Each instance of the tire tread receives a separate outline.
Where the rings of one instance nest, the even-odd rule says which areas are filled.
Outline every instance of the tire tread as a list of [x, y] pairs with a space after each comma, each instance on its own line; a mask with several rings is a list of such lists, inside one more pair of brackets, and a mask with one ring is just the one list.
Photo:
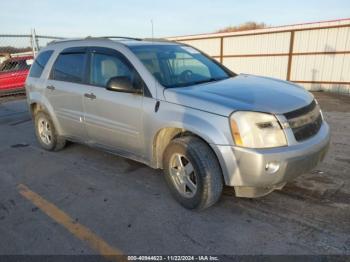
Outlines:
[[222, 173], [221, 168], [216, 156], [213, 151], [206, 142], [199, 138], [194, 136], [183, 136], [185, 137], [174, 138], [169, 145], [166, 151], [167, 154], [174, 145], [179, 145], [184, 148], [195, 158], [199, 169], [203, 170], [205, 174], [204, 176], [203, 191], [200, 202], [194, 209], [201, 210], [209, 207], [216, 203], [219, 199], [221, 195], [223, 188], [223, 184]]

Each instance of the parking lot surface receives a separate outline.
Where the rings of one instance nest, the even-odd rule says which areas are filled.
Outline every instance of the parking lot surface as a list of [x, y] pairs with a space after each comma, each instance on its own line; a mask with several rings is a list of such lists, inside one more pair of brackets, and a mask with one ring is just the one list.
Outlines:
[[218, 204], [202, 212], [189, 211], [183, 208], [171, 197], [160, 170], [154, 170], [144, 165], [79, 144], [71, 144], [59, 152], [48, 152], [40, 148], [35, 138], [33, 126], [24, 100], [20, 98], [10, 101], [0, 100], [0, 254], [102, 254], [106, 253], [141, 254], [232, 254], [350, 254], [350, 98], [319, 92], [318, 97], [332, 132], [331, 146], [324, 162], [311, 172], [301, 176], [281, 190], [259, 199], [240, 199], [234, 197], [233, 189], [225, 187], [224, 194]]

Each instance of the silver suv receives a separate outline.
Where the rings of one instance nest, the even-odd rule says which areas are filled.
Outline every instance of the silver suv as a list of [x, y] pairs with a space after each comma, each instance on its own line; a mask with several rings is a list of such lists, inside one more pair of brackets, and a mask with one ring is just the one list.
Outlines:
[[67, 140], [87, 144], [146, 164], [153, 168], [163, 169], [166, 181], [173, 195], [181, 205], [190, 209], [203, 209], [217, 202], [225, 185], [234, 187], [236, 196], [249, 198], [263, 196], [276, 189], [280, 189], [293, 178], [312, 169], [323, 159], [328, 147], [330, 136], [329, 129], [317, 102], [311, 94], [295, 84], [275, 79], [250, 75], [237, 75], [216, 61], [192, 47], [174, 42], [159, 42], [131, 39], [88, 38], [55, 42], [42, 49], [31, 68], [26, 84], [27, 99], [35, 124], [36, 135], [41, 146], [47, 150], [56, 151], [64, 147]]

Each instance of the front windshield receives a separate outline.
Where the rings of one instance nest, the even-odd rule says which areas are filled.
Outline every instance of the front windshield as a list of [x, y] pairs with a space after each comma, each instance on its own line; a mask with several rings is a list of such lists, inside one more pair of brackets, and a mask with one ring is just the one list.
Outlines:
[[179, 45], [159, 45], [156, 44], [152, 45], [131, 46], [130, 49], [142, 62], [152, 75], [165, 87], [180, 87], [193, 85], [208, 82], [222, 80], [233, 76], [233, 74], [208, 57], [204, 55], [192, 47]]

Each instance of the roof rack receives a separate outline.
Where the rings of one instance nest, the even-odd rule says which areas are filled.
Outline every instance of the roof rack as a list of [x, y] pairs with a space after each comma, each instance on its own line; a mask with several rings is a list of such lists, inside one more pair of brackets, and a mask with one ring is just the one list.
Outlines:
[[48, 43], [47, 45], [51, 45], [52, 44], [66, 42], [75, 41], [79, 41], [89, 39], [107, 39], [111, 40], [113, 39], [130, 40], [141, 41], [144, 39], [138, 38], [129, 37], [117, 36], [101, 36], [97, 37], [87, 36], [88, 37], [78, 38], [64, 38], [56, 40], [54, 40]]
[[141, 41], [144, 39], [140, 38], [128, 37], [120, 36], [101, 36], [100, 38], [116, 39], [128, 40], [132, 40]]
[[54, 40], [47, 43], [47, 45], [49, 45], [59, 43], [74, 41], [79, 41], [84, 39], [86, 38], [63, 38], [65, 39]]
[[113, 41], [114, 39], [118, 40], [127, 40], [144, 41], [157, 42], [161, 42], [176, 43], [176, 40], [170, 40], [163, 38], [136, 38], [132, 37], [116, 36], [102, 36], [96, 37], [88, 36], [84, 38], [65, 38], [54, 40], [46, 44], [48, 45], [52, 45], [52, 44], [68, 42], [75, 41], [79, 41], [91, 39], [96, 39], [109, 40]]
[[148, 41], [153, 42], [151, 41], [158, 42], [173, 42], [171, 43], [177, 42], [173, 40], [169, 40], [165, 38], [144, 38], [141, 40]]

